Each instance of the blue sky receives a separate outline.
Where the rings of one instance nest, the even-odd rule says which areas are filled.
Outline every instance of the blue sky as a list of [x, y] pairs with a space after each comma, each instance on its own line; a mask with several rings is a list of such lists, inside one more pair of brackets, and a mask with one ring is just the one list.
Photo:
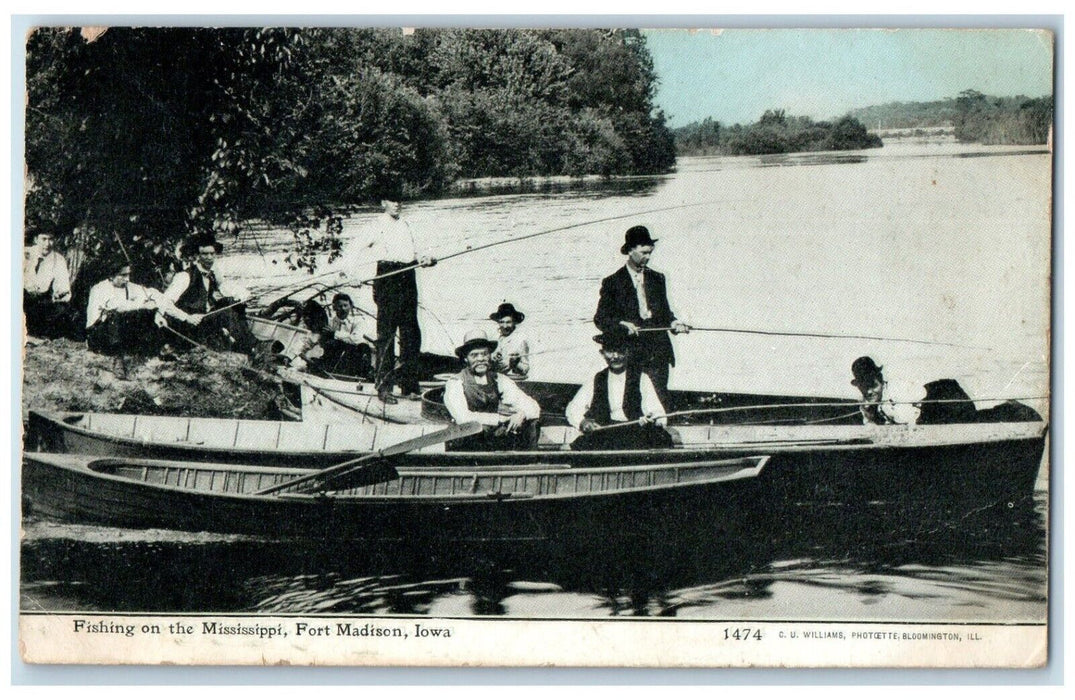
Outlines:
[[1052, 93], [1052, 35], [1046, 32], [1015, 29], [973, 30], [915, 29], [882, 30], [814, 29], [730, 29], [719, 32], [706, 29], [693, 32], [678, 30], [647, 30], [646, 37], [660, 82], [655, 100], [666, 112], [671, 126], [678, 126], [710, 116], [726, 124], [755, 122], [766, 109], [779, 108], [792, 115], [823, 119], [842, 115], [850, 109], [894, 101], [928, 101], [957, 96], [964, 89], [975, 89], [988, 95], [1038, 97]]

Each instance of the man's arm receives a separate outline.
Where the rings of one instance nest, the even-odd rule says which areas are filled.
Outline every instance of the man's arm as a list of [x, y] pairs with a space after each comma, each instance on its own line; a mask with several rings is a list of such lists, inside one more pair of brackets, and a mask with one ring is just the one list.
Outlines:
[[164, 297], [174, 303], [176, 303], [190, 285], [190, 275], [185, 271], [181, 271], [175, 275], [172, 282], [169, 286], [163, 293]]
[[536, 401], [521, 390], [515, 382], [502, 374], [497, 374], [497, 380], [503, 403], [507, 403], [516, 412], [521, 413], [525, 419], [534, 420], [540, 417], [540, 407]]
[[592, 403], [593, 395], [593, 381], [584, 381], [568, 405], [565, 412], [568, 423], [577, 429], [581, 429], [582, 424], [585, 419], [585, 415]]
[[598, 329], [603, 333], [608, 333], [618, 325], [620, 320], [616, 312], [613, 285], [614, 275], [604, 279], [601, 284], [600, 293], [598, 304], [593, 320]]
[[445, 405], [453, 419], [459, 424], [475, 421], [485, 426], [498, 426], [502, 421], [502, 417], [493, 413], [478, 413], [470, 410], [464, 394], [461, 381], [457, 379], [446, 381], [445, 387], [444, 400]]
[[658, 425], [664, 427], [667, 423], [667, 418], [665, 417], [665, 410], [656, 391], [651, 379], [647, 374], [643, 373], [640, 378], [641, 406], [644, 418], [651, 419]]
[[55, 252], [55, 261], [54, 276], [52, 288], [54, 301], [65, 301], [69, 300], [71, 295], [70, 274], [66, 259], [59, 252]]
[[161, 312], [167, 316], [186, 323], [196, 323], [193, 316], [179, 309], [167, 295], [154, 289], [145, 289], [146, 296], [156, 307]]

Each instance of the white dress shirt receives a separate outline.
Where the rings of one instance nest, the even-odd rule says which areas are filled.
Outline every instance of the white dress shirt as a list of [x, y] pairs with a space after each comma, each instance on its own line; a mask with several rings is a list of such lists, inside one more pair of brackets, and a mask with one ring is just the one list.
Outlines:
[[[607, 380], [610, 415], [613, 421], [624, 422], [629, 420], [623, 410], [623, 399], [625, 391], [627, 371], [616, 373], [610, 370], [607, 375]], [[578, 430], [593, 402], [593, 379], [582, 383], [581, 387], [568, 405], [565, 412], [569, 424]], [[643, 373], [640, 378], [641, 404], [643, 416], [663, 416], [665, 411], [649, 376]], [[662, 425], [666, 423], [666, 419], [660, 418], [656, 422]]]
[[55, 249], [44, 255], [39, 246], [31, 246], [26, 252], [24, 257], [23, 278], [24, 290], [31, 293], [40, 294], [48, 291], [51, 285], [52, 301], [63, 301], [68, 299], [71, 293], [69, 268], [64, 257]]
[[648, 306], [646, 299], [644, 287], [644, 270], [635, 270], [628, 264], [626, 268], [634, 284], [638, 301], [641, 320], [647, 320], [651, 318], [652, 314]]
[[[190, 285], [190, 274], [185, 270], [177, 273], [168, 287], [163, 293], [165, 297], [175, 304]], [[209, 277], [211, 276], [215, 279], [215, 274], [210, 270], [206, 270], [195, 263], [201, 273], [203, 285], [208, 292], [210, 285]], [[214, 300], [209, 300], [211, 306]], [[219, 291], [219, 280], [217, 281]]]
[[94, 285], [90, 290], [87, 308], [86, 328], [92, 327], [106, 311], [128, 312], [140, 309], [153, 309], [185, 322], [191, 317], [176, 307], [156, 289], [149, 289], [133, 283], [129, 283], [123, 287], [116, 287], [108, 278]]
[[[530, 351], [527, 339], [517, 329], [508, 336], [499, 335], [497, 347], [493, 352], [493, 359], [499, 355], [499, 359], [496, 363], [497, 372], [510, 372], [520, 378], [525, 378], [529, 373], [531, 366], [529, 360]], [[510, 369], [510, 355], [519, 355], [519, 360], [514, 369]]]
[[[520, 389], [515, 382], [501, 374], [497, 374], [496, 379], [501, 398], [500, 410], [505, 413], [487, 413], [471, 411], [464, 393], [462, 380], [456, 376], [448, 380], [445, 385], [444, 400], [445, 406], [456, 423], [476, 422], [488, 426], [496, 426], [505, 421], [506, 417], [520, 411], [527, 420], [535, 420], [540, 417], [540, 407], [537, 402]], [[488, 375], [474, 378], [478, 384], [486, 384]]]
[[335, 315], [329, 320], [329, 326], [334, 332], [334, 339], [352, 345], [368, 344], [374, 342], [369, 339], [375, 337], [375, 331], [371, 333], [367, 323], [354, 310], [345, 320]]

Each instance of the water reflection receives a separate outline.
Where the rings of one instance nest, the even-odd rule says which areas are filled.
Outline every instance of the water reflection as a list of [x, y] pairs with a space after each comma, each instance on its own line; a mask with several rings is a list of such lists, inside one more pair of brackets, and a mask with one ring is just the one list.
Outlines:
[[575, 618], [617, 616], [800, 619], [857, 619], [862, 615], [893, 619], [942, 617], [1044, 619], [1046, 587], [1044, 501], [1030, 507], [945, 515], [939, 520], [908, 519], [879, 507], [849, 510], [841, 507], [793, 506], [717, 540], [702, 527], [686, 533], [673, 526], [652, 538], [621, 536], [583, 545], [576, 542], [472, 545], [428, 552], [396, 545], [350, 544], [186, 535], [173, 542], [155, 535], [144, 541], [131, 531], [29, 523], [22, 549], [22, 609], [140, 611], [551, 617]]

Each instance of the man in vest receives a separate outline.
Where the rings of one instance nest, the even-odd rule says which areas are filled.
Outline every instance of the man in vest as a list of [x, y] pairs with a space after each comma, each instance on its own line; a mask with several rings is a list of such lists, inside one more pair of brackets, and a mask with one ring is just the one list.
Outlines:
[[456, 349], [456, 354], [466, 365], [464, 369], [446, 382], [444, 393], [445, 406], [456, 423], [477, 422], [485, 427], [483, 433], [453, 441], [446, 446], [454, 451], [486, 451], [534, 449], [539, 435], [540, 406], [534, 400], [521, 390], [514, 381], [493, 371], [491, 354], [498, 344], [488, 339], [483, 331], [475, 330], [467, 333], [461, 346]]
[[214, 350], [223, 351], [248, 352], [253, 349], [256, 341], [246, 323], [243, 308], [235, 304], [236, 300], [223, 294], [213, 268], [216, 257], [223, 251], [223, 246], [210, 235], [197, 235], [184, 242], [180, 252], [185, 259], [192, 259], [192, 264], [177, 274], [163, 294], [177, 307], [188, 314], [201, 316], [196, 328], [190, 327], [185, 329], [198, 342]]
[[584, 382], [565, 410], [568, 422], [583, 434], [572, 443], [572, 450], [610, 450], [667, 448], [673, 445], [672, 438], [664, 428], [666, 421], [664, 408], [652, 380], [630, 360], [631, 346], [626, 332], [612, 332], [594, 337], [601, 346], [601, 354], [608, 366], [594, 375], [591, 381]]
[[627, 256], [626, 265], [602, 281], [598, 306], [594, 318], [594, 323], [602, 334], [626, 332], [629, 337], [631, 363], [649, 375], [662, 400], [667, 403], [667, 389], [670, 366], [674, 366], [675, 358], [668, 330], [675, 334], [689, 332], [689, 327], [677, 320], [669, 305], [664, 275], [649, 268], [649, 261], [657, 242], [645, 226], [634, 226], [626, 231], [624, 243], [619, 252]]
[[32, 245], [26, 249], [24, 256], [23, 278], [24, 294], [24, 315], [28, 334], [35, 337], [54, 338], [65, 336], [69, 324], [69, 304], [71, 297], [71, 285], [69, 269], [64, 256], [53, 248], [53, 235], [48, 232], [39, 232], [34, 235]]

